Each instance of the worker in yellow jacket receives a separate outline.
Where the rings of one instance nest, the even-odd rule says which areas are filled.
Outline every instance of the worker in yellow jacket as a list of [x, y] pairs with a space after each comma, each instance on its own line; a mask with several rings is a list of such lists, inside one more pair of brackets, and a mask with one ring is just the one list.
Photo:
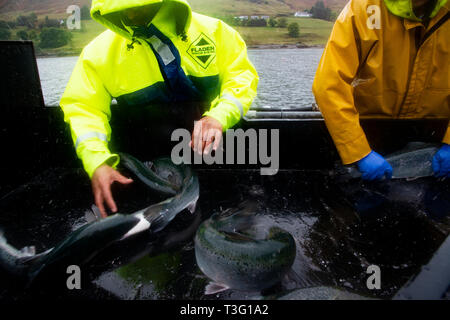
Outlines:
[[111, 184], [115, 182], [126, 184], [133, 182], [115, 170], [120, 160], [118, 155], [110, 152], [108, 145], [111, 135], [110, 120], [110, 105], [113, 97], [123, 107], [156, 103], [207, 101], [211, 107], [195, 125], [191, 143], [194, 150], [199, 153], [209, 151], [212, 147], [217, 148], [223, 132], [237, 123], [246, 113], [256, 95], [258, 76], [247, 55], [245, 43], [237, 32], [220, 20], [194, 13], [185, 0], [92, 0], [91, 17], [108, 28], [83, 49], [60, 103], [65, 115], [65, 121], [69, 123], [77, 154], [91, 179], [96, 204], [106, 217], [105, 201], [113, 213], [117, 208], [111, 193]]
[[[450, 57], [450, 38], [449, 3], [445, 0], [351, 0], [338, 17], [320, 62], [313, 85], [313, 91], [330, 133], [344, 164], [357, 163], [364, 180], [378, 180], [392, 175], [392, 168], [383, 157], [371, 149], [359, 121], [359, 117], [404, 119], [413, 118], [438, 118], [449, 119], [450, 87], [449, 65]], [[437, 177], [450, 177], [450, 128], [443, 137], [443, 146], [433, 159], [433, 168]]]

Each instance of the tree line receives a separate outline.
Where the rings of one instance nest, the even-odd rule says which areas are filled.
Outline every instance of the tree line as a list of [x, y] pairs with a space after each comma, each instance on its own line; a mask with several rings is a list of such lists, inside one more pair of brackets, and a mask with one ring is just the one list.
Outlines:
[[[287, 17], [270, 17], [267, 19], [259, 17], [255, 18], [250, 17], [244, 18], [232, 16], [222, 16], [217, 18], [219, 18], [228, 24], [232, 26], [249, 27], [261, 27], [284, 28], [288, 28], [288, 34], [292, 37], [299, 37], [300, 33], [300, 29], [299, 24], [295, 22], [289, 23]], [[312, 15], [312, 18], [325, 20], [328, 21], [334, 21], [338, 15], [328, 7], [326, 7], [323, 1], [317, 1], [311, 8], [310, 10], [305, 10]], [[250, 1], [258, 2], [263, 0], [252, 0]]]
[[[47, 16], [42, 20], [39, 20], [37, 15], [33, 12], [27, 15], [20, 15], [14, 20], [4, 21], [6, 20], [0, 20], [0, 40], [30, 40], [36, 42], [40, 48], [56, 48], [64, 46], [70, 43], [72, 39], [72, 33], [67, 28], [65, 19], [52, 19]], [[80, 9], [81, 20], [86, 20], [90, 19], [90, 11], [89, 7], [85, 5]]]
[[[12, 39], [31, 40], [37, 42], [39, 47], [44, 48], [56, 48], [69, 44], [72, 38], [72, 33], [66, 29], [66, 21], [63, 19], [52, 19], [47, 16], [40, 22], [36, 14], [33, 12], [27, 15], [19, 15], [15, 20], [7, 21], [0, 20], [0, 40], [8, 40]], [[288, 28], [288, 34], [292, 37], [299, 37], [300, 33], [300, 29], [299, 24], [295, 22], [289, 23], [287, 17], [253, 18], [249, 17], [245, 19], [232, 16], [218, 17], [228, 24], [233, 26], [252, 27], [261, 27], [284, 28]], [[326, 6], [323, 1], [317, 1], [308, 12], [311, 13], [313, 18], [331, 21], [336, 18], [336, 13]], [[90, 19], [90, 8], [85, 5], [81, 9], [81, 20], [86, 20]], [[252, 0], [258, 2], [263, 0]]]
[[250, 17], [247, 19], [231, 16], [223, 16], [218, 18], [232, 26], [249, 27], [261, 27], [284, 28], [288, 28], [288, 34], [292, 37], [299, 37], [300, 33], [300, 29], [299, 24], [295, 22], [289, 24], [287, 17], [271, 17], [267, 19], [259, 17], [257, 18], [252, 18]]
[[317, 1], [313, 6], [308, 12], [311, 13], [313, 18], [320, 19], [328, 21], [334, 21], [336, 18], [336, 13], [332, 11], [329, 7], [326, 7], [323, 1]]

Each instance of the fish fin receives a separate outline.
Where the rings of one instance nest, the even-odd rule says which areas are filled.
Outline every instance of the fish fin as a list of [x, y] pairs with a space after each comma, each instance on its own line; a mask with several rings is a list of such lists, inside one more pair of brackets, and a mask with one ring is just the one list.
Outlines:
[[123, 236], [120, 240], [126, 239], [127, 238], [131, 236], [142, 232], [145, 231], [150, 228], [151, 224], [148, 220], [145, 219], [142, 213], [134, 216], [138, 219], [138, 222]]
[[23, 254], [29, 256], [34, 256], [36, 254], [36, 250], [35, 246], [25, 246], [27, 247], [23, 247], [20, 251], [22, 255]]
[[187, 208], [191, 213], [193, 213], [197, 210], [196, 209], [198, 198], [197, 198], [188, 205]]
[[221, 211], [215, 214], [214, 215], [214, 219], [217, 220], [226, 220], [235, 217], [243, 218], [252, 217], [254, 216], [256, 211], [257, 211], [257, 202], [252, 200], [246, 200], [238, 204], [238, 206]]
[[[293, 283], [300, 284], [304, 285], [304, 281], [300, 275], [292, 268], [290, 268], [286, 273], [284, 276], [284, 280], [285, 278], [288, 283]], [[309, 283], [308, 284], [309, 286]]]
[[86, 210], [85, 215], [85, 217], [88, 223], [90, 223], [96, 221], [101, 220], [102, 216], [101, 213], [99, 209], [96, 205], [92, 205], [90, 210]]
[[247, 235], [243, 233], [238, 232], [221, 230], [221, 231], [225, 236], [226, 240], [231, 242], [238, 243], [253, 242], [257, 242], [257, 239], [254, 238], [249, 235]]
[[214, 294], [228, 290], [230, 288], [224, 284], [214, 282], [210, 282], [205, 288], [205, 295], [209, 295]]
[[14, 247], [9, 244], [7, 239], [6, 238], [4, 234], [4, 232], [1, 228], [0, 231], [0, 243], [6, 245], [10, 247], [16, 251], [18, 255], [23, 254], [23, 252]]
[[257, 211], [258, 207], [257, 201], [253, 200], [245, 200], [238, 205], [238, 209], [240, 209], [239, 215], [252, 216], [253, 216], [256, 211]]
[[[15, 248], [8, 244], [7, 239], [5, 238], [3, 230], [0, 229], [0, 243], [7, 244], [14, 250], [17, 252], [17, 262], [20, 264], [24, 264], [30, 261], [35, 259], [35, 257], [38, 257], [42, 255], [36, 255], [36, 250], [35, 246], [27, 246], [19, 250]], [[46, 251], [45, 254], [47, 253]]]
[[149, 169], [149, 170], [154, 171], [155, 171], [154, 163], [150, 161], [146, 161], [142, 163], [144, 164], [143, 165]]
[[169, 222], [168, 222], [166, 217], [162, 215], [158, 215], [158, 216], [151, 220], [150, 225], [150, 230], [155, 233], [160, 231], [166, 227]]
[[38, 254], [34, 254], [29, 256], [25, 256], [18, 259], [18, 262], [22, 264], [30, 264], [32, 263], [43, 256], [47, 255], [51, 250], [52, 252], [52, 248], [48, 250], [47, 250], [44, 252]]

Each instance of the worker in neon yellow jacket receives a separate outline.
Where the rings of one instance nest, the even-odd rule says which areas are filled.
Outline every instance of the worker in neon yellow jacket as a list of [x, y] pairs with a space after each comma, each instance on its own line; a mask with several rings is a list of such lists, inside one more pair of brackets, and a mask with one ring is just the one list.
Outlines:
[[[335, 24], [316, 73], [313, 88], [317, 103], [324, 117], [326, 124], [344, 164], [357, 163], [364, 180], [378, 180], [392, 175], [392, 168], [386, 160], [372, 149], [359, 122], [359, 117], [408, 119], [421, 118], [449, 119], [450, 89], [449, 63], [450, 59], [450, 35], [449, 4], [447, 0], [351, 0], [342, 11]], [[433, 159], [433, 167], [436, 177], [450, 177], [450, 127], [442, 140], [442, 147]]]
[[194, 151], [200, 153], [217, 147], [223, 132], [234, 125], [246, 114], [256, 94], [258, 75], [248, 58], [245, 43], [237, 32], [220, 20], [194, 13], [186, 0], [92, 0], [91, 17], [109, 29], [97, 37], [83, 49], [60, 103], [65, 115], [65, 121], [69, 123], [77, 154], [91, 179], [96, 204], [106, 217], [105, 202], [113, 213], [118, 211], [109, 187], [115, 182], [126, 184], [133, 182], [115, 170], [120, 160], [118, 154], [112, 154], [108, 148], [108, 142], [111, 136], [110, 120], [110, 103], [114, 97], [121, 106], [190, 101], [208, 101], [212, 106], [195, 125], [191, 143]]

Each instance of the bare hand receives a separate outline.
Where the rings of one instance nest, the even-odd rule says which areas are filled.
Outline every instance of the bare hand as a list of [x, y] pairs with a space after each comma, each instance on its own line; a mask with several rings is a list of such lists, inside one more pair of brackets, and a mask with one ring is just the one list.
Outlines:
[[195, 123], [194, 130], [192, 136], [192, 140], [190, 144], [194, 151], [200, 154], [208, 154], [212, 149], [216, 151], [219, 146], [222, 136], [222, 126], [219, 121], [211, 117], [205, 117]]
[[112, 196], [111, 189], [111, 185], [115, 182], [128, 185], [134, 181], [127, 178], [122, 175], [117, 171], [111, 167], [105, 164], [104, 164], [97, 168], [93, 175], [92, 180], [92, 187], [96, 205], [99, 209], [101, 213], [103, 218], [107, 218], [107, 214], [104, 206], [104, 202], [106, 202], [108, 206], [113, 213], [117, 212], [117, 207]]

